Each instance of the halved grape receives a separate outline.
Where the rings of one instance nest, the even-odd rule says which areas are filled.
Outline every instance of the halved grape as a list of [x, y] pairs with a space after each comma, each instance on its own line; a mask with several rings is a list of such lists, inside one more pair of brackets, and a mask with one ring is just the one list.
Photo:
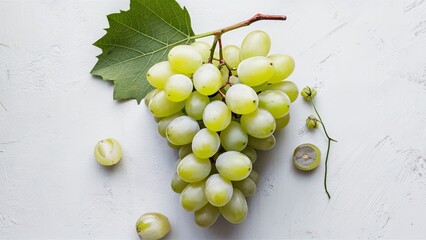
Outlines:
[[258, 97], [255, 91], [250, 87], [246, 85], [242, 84], [235, 84], [230, 87], [226, 93], [226, 103], [230, 110], [235, 113], [240, 114], [247, 114], [253, 112], [257, 108], [259, 101]]
[[232, 116], [231, 112], [226, 104], [221, 101], [214, 101], [210, 103], [209, 103], [204, 110], [203, 115], [203, 122], [206, 127], [212, 131], [221, 131], [225, 129], [229, 124], [231, 122]]
[[248, 213], [248, 207], [247, 202], [244, 195], [239, 189], [235, 188], [234, 187], [234, 192], [232, 197], [230, 201], [224, 206], [219, 208], [220, 211], [222, 215], [225, 219], [231, 223], [236, 224], [240, 223], [244, 221]]
[[228, 180], [223, 177], [219, 174], [213, 174], [207, 179], [205, 187], [205, 195], [210, 204], [214, 206], [219, 207], [223, 206], [227, 204], [231, 198], [233, 194], [233, 189], [231, 181]]
[[153, 97], [149, 103], [149, 108], [152, 114], [156, 117], [166, 117], [174, 114], [182, 110], [185, 104], [185, 101], [179, 102], [174, 102], [167, 99], [163, 90], [161, 91], [160, 91]]
[[137, 221], [136, 226], [136, 230], [141, 239], [154, 240], [160, 239], [164, 237], [170, 230], [171, 227], [168, 218], [164, 215], [160, 213], [156, 213], [152, 212], [154, 213], [146, 213], [141, 216]]
[[147, 73], [146, 77], [149, 83], [154, 87], [160, 90], [164, 88], [164, 85], [167, 79], [173, 75], [179, 73], [175, 70], [174, 70], [168, 61], [163, 61], [158, 63], [157, 63], [150, 68], [147, 72]]
[[306, 171], [312, 170], [316, 168], [319, 165], [321, 157], [321, 153], [318, 147], [312, 144], [308, 143], [304, 144], [302, 144], [297, 147], [294, 151], [293, 158], [293, 162], [298, 169]]
[[271, 41], [269, 36], [266, 32], [258, 30], [249, 33], [244, 39], [241, 46], [240, 55], [240, 59], [243, 60], [251, 57], [258, 56], [267, 56], [270, 50], [271, 45]]
[[286, 94], [281, 91], [277, 90], [268, 90], [261, 92], [259, 95], [259, 108], [262, 108], [269, 111], [273, 116], [275, 118], [280, 118], [285, 116], [289, 111], [291, 102], [289, 98]]
[[183, 101], [189, 97], [192, 92], [193, 88], [193, 86], [192, 82], [190, 78], [184, 75], [180, 74], [175, 74], [170, 77], [167, 80], [164, 86], [164, 91], [166, 96], [170, 101], [177, 102]]
[[220, 134], [220, 141], [223, 148], [228, 151], [242, 151], [247, 145], [248, 141], [248, 137], [247, 133], [244, 132], [240, 124], [236, 122], [232, 121], [231, 122], [226, 129], [222, 130]]
[[250, 173], [252, 168], [252, 163], [250, 159], [245, 155], [239, 152], [235, 151], [229, 151], [221, 154], [216, 160], [215, 164], [218, 171], [222, 176], [229, 180], [233, 181], [237, 181], [242, 180], [247, 177]]
[[275, 71], [275, 72], [273, 76], [269, 81], [270, 82], [278, 82], [283, 80], [290, 76], [293, 71], [294, 71], [295, 65], [294, 59], [289, 55], [283, 54], [276, 54], [268, 56], [272, 61], [274, 65]]
[[203, 61], [201, 54], [197, 51], [195, 47], [187, 45], [179, 45], [174, 47], [169, 51], [168, 56], [168, 60], [171, 66], [181, 72], [186, 73], [194, 73], [201, 65]]
[[190, 211], [196, 211], [200, 209], [205, 206], [208, 202], [206, 198], [204, 193], [205, 187], [205, 181], [200, 181], [188, 184], [182, 192], [180, 196], [180, 200], [181, 204], [185, 210]]
[[200, 66], [195, 72], [193, 76], [193, 83], [196, 90], [203, 95], [207, 96], [215, 93], [219, 90], [222, 85], [222, 75], [218, 68], [212, 64], [208, 63]]
[[276, 125], [275, 120], [271, 114], [266, 110], [259, 108], [254, 111], [254, 112], [247, 114], [242, 115], [240, 120], [242, 128], [250, 135], [259, 138], [264, 138], [268, 137], [274, 133]]
[[273, 75], [275, 70], [272, 61], [266, 57], [257, 56], [259, 57], [254, 57], [248, 58], [242, 61], [239, 65], [237, 70], [240, 81], [245, 84], [249, 86], [257, 86], [262, 84], [268, 81]]
[[218, 150], [220, 146], [220, 139], [218, 134], [217, 133], [206, 128], [202, 129], [196, 133], [192, 142], [192, 151], [197, 157], [204, 158], [209, 158], [215, 155], [215, 154]]
[[96, 144], [94, 151], [95, 158], [99, 164], [103, 165], [104, 166], [111, 166], [117, 163], [121, 160], [122, 154], [122, 149], [120, 143], [116, 140], [112, 138], [108, 138], [100, 141]]
[[199, 125], [198, 124], [195, 120], [188, 116], [180, 116], [171, 121], [166, 130], [166, 136], [168, 141], [173, 144], [178, 146], [187, 144], [191, 143], [195, 135], [200, 129]]
[[190, 153], [180, 161], [177, 167], [177, 172], [180, 178], [185, 181], [188, 182], [197, 182], [202, 180], [208, 176], [211, 170], [211, 164], [209, 159], [201, 158], [196, 157], [193, 153]]
[[293, 102], [298, 98], [299, 92], [297, 85], [293, 82], [286, 80], [284, 81], [282, 81], [274, 83], [269, 83], [265, 90], [279, 90], [287, 94], [291, 101], [292, 102]]
[[218, 208], [211, 205], [212, 204], [207, 203], [204, 207], [198, 210], [194, 213], [194, 219], [197, 225], [201, 227], [209, 227], [213, 225], [217, 220], [220, 214], [220, 212]]

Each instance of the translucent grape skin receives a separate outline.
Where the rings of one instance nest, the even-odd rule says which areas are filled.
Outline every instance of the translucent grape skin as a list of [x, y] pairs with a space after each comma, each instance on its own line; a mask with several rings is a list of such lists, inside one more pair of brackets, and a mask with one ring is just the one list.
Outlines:
[[203, 116], [203, 113], [205, 108], [210, 102], [209, 97], [203, 95], [196, 91], [195, 91], [191, 93], [191, 94], [188, 98], [185, 103], [185, 110], [188, 115], [196, 120], [201, 120]]
[[240, 223], [244, 221], [248, 213], [248, 207], [247, 202], [244, 195], [239, 189], [235, 188], [234, 189], [234, 193], [230, 201], [224, 206], [219, 208], [219, 210], [222, 215], [225, 219], [231, 223], [236, 224]]
[[204, 207], [198, 210], [194, 213], [194, 219], [196, 223], [199, 227], [209, 227], [213, 225], [217, 220], [220, 214], [220, 212], [218, 208], [211, 205], [212, 204], [207, 203]]
[[149, 105], [149, 109], [154, 116], [157, 117], [166, 117], [174, 114], [180, 111], [184, 108], [185, 102], [186, 101], [178, 102], [173, 102], [167, 99], [163, 90], [161, 90], [151, 99]]
[[270, 80], [273, 75], [275, 70], [272, 62], [269, 58], [265, 57], [257, 56], [259, 57], [254, 57], [248, 58], [242, 61], [239, 65], [237, 69], [238, 76], [241, 82], [249, 86], [257, 86], [262, 84]]
[[277, 119], [275, 119], [276, 123], [276, 129], [280, 129], [285, 128], [288, 124], [290, 120], [290, 113], [288, 113], [288, 114], [281, 118]]
[[196, 211], [200, 209], [205, 206], [208, 202], [206, 198], [204, 193], [205, 189], [205, 181], [201, 181], [197, 182], [188, 184], [182, 192], [180, 196], [180, 200], [181, 204], [185, 210], [190, 211]]
[[268, 137], [274, 133], [276, 126], [275, 120], [271, 114], [266, 110], [258, 108], [253, 113], [247, 114], [241, 116], [241, 125], [244, 130], [250, 135], [254, 137], [260, 138], [264, 138]]
[[169, 221], [167, 217], [160, 213], [156, 213], [152, 212], [153, 213], [146, 213], [144, 214], [137, 220], [136, 225], [136, 231], [140, 238], [145, 240], [155, 240], [163, 238], [169, 232], [171, 227]]
[[222, 75], [218, 68], [212, 64], [208, 63], [204, 64], [198, 68], [195, 72], [193, 76], [193, 83], [196, 90], [203, 95], [207, 96], [215, 93], [219, 90], [222, 85]]
[[217, 133], [206, 128], [204, 128], [197, 132], [193, 139], [192, 144], [192, 151], [197, 157], [204, 158], [209, 158], [215, 155], [218, 150], [220, 146], [220, 138], [218, 134]]
[[251, 57], [260, 56], [267, 56], [270, 50], [271, 46], [271, 41], [269, 35], [265, 32], [258, 30], [254, 31], [253, 31], [246, 35], [241, 45], [240, 52], [240, 60], [243, 60]]
[[233, 186], [238, 189], [243, 193], [245, 197], [249, 197], [255, 194], [256, 192], [256, 184], [252, 179], [248, 177], [248, 178], [238, 181], [232, 182]]
[[171, 122], [176, 118], [184, 115], [181, 111], [170, 116], [163, 118], [158, 122], [157, 129], [159, 133], [161, 136], [166, 138], [166, 132], [167, 128], [170, 123]]
[[173, 68], [181, 72], [186, 73], [194, 73], [201, 65], [203, 61], [201, 54], [195, 49], [195, 47], [187, 45], [179, 45], [174, 47], [169, 51], [168, 56], [168, 61], [172, 67]]
[[227, 204], [231, 198], [233, 194], [233, 187], [231, 181], [228, 180], [223, 177], [219, 174], [218, 175], [217, 173], [212, 175], [207, 179], [205, 187], [205, 195], [209, 203], [213, 205], [214, 206], [219, 207], [223, 206]]
[[242, 180], [247, 177], [250, 173], [252, 168], [252, 163], [250, 159], [245, 155], [239, 152], [235, 151], [228, 151], [221, 154], [216, 160], [215, 166], [220, 174], [225, 178], [232, 181], [237, 181]]
[[116, 140], [112, 138], [108, 138], [100, 141], [96, 144], [94, 151], [94, 156], [98, 163], [104, 166], [111, 166], [116, 164], [121, 160], [122, 154], [122, 148], [119, 142]]
[[289, 97], [284, 93], [282, 91], [276, 90], [267, 90], [262, 92], [258, 95], [259, 99], [259, 108], [262, 108], [268, 111], [272, 114], [274, 118], [281, 118], [288, 114], [290, 107], [291, 102]]
[[267, 57], [272, 60], [273, 64], [274, 64], [275, 72], [273, 76], [269, 81], [270, 82], [278, 82], [286, 79], [294, 71], [295, 65], [294, 59], [289, 55], [283, 54], [274, 54]]
[[174, 70], [168, 61], [164, 61], [157, 63], [150, 68], [147, 73], [146, 77], [148, 82], [154, 87], [160, 90], [164, 88], [165, 83], [167, 79], [173, 75], [178, 73], [178, 71]]
[[190, 183], [197, 182], [202, 180], [208, 176], [211, 170], [211, 164], [209, 159], [201, 158], [196, 157], [193, 153], [190, 153], [182, 159], [179, 163], [177, 167], [177, 172], [179, 176], [183, 181], [190, 182]]
[[191, 46], [192, 46], [199, 52], [202, 57], [203, 62], [206, 63], [207, 63], [210, 56], [210, 52], [211, 46], [210, 44], [202, 41], [197, 41], [191, 44]]
[[228, 45], [223, 48], [223, 57], [224, 61], [228, 64], [229, 67], [233, 68], [237, 68], [240, 62], [240, 48], [234, 45]]
[[291, 102], [293, 102], [298, 98], [299, 92], [297, 85], [293, 82], [286, 80], [284, 81], [282, 81], [274, 83], [269, 83], [265, 90], [279, 90], [287, 94], [290, 99]]
[[171, 181], [171, 186], [172, 190], [176, 193], [181, 193], [183, 190], [188, 184], [188, 183], [184, 181], [179, 177], [177, 173], [176, 172]]
[[200, 129], [199, 125], [198, 124], [195, 120], [188, 116], [180, 116], [171, 121], [169, 125], [167, 126], [166, 133], [167, 140], [171, 143], [178, 146], [187, 144], [191, 143], [195, 135]]
[[270, 150], [275, 146], [275, 139], [274, 135], [272, 135], [266, 138], [257, 138], [250, 136], [249, 136], [248, 140], [248, 145], [252, 147], [257, 150], [265, 151]]
[[257, 154], [256, 150], [252, 147], [247, 145], [245, 149], [240, 152], [244, 154], [251, 160], [252, 163], [255, 163], [257, 159]]
[[226, 104], [221, 101], [214, 101], [210, 103], [209, 103], [204, 110], [203, 115], [203, 122], [206, 127], [212, 131], [221, 131], [225, 129], [230, 123], [232, 118], [232, 116], [231, 112]]
[[258, 96], [254, 90], [250, 87], [246, 85], [242, 84], [235, 84], [230, 87], [227, 91], [225, 100], [227, 105], [231, 111], [237, 114], [247, 114], [253, 112], [258, 106], [259, 101]]
[[241, 151], [246, 148], [248, 141], [248, 137], [247, 133], [244, 132], [240, 124], [234, 121], [231, 121], [227, 128], [220, 132], [220, 141], [223, 148], [228, 151]]
[[171, 101], [176, 102], [180, 102], [186, 100], [191, 94], [193, 89], [193, 85], [191, 79], [188, 77], [184, 75], [180, 74], [175, 74], [168, 78], [165, 83], [164, 87], [164, 91], [167, 98]]

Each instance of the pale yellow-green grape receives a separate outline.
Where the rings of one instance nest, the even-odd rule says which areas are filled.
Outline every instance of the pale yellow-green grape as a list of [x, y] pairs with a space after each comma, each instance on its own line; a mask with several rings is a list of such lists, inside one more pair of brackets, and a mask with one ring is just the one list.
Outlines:
[[205, 206], [208, 202], [206, 198], [204, 193], [205, 189], [205, 180], [196, 182], [192, 183], [189, 183], [181, 193], [180, 197], [180, 201], [183, 208], [188, 211], [196, 211], [200, 209]]
[[273, 116], [275, 118], [279, 118], [283, 117], [289, 113], [290, 107], [291, 102], [289, 97], [284, 93], [282, 91], [276, 90], [267, 90], [262, 92], [258, 95], [259, 99], [259, 108], [262, 108], [269, 111]]
[[215, 93], [219, 90], [222, 85], [222, 75], [218, 68], [212, 64], [208, 63], [200, 66], [195, 72], [193, 76], [193, 83], [196, 90], [203, 95], [207, 95], [205, 96], [211, 95]]
[[211, 170], [211, 164], [209, 159], [201, 158], [196, 157], [193, 153], [190, 153], [182, 159], [179, 163], [177, 167], [177, 172], [179, 176], [183, 181], [190, 182], [197, 182], [202, 180], [208, 176]]
[[258, 96], [254, 90], [250, 87], [246, 85], [242, 84], [235, 84], [230, 87], [226, 93], [226, 103], [231, 111], [238, 114], [245, 114], [250, 113], [256, 110], [259, 102]]
[[104, 166], [111, 166], [117, 163], [121, 160], [122, 154], [122, 149], [120, 143], [116, 140], [112, 138], [108, 138], [100, 141], [97, 143], [94, 149], [94, 156], [98, 163]]
[[241, 45], [240, 52], [240, 59], [243, 60], [251, 57], [258, 56], [267, 56], [270, 50], [271, 46], [271, 41], [269, 35], [265, 32], [258, 30], [249, 33], [244, 39]]
[[299, 94], [299, 91], [297, 85], [293, 82], [285, 80], [286, 81], [282, 81], [274, 83], [270, 83], [266, 88], [266, 90], [279, 90], [287, 94], [291, 101], [292, 102], [294, 102], [297, 98]]
[[190, 153], [192, 152], [192, 144], [189, 144], [181, 146], [179, 150], [179, 154], [178, 154], [180, 159], [184, 158], [186, 156]]
[[197, 132], [193, 139], [192, 144], [192, 152], [193, 152], [195, 156], [202, 158], [209, 158], [215, 155], [218, 150], [220, 146], [220, 139], [218, 134], [217, 133], [206, 128], [204, 128]]
[[201, 54], [197, 51], [195, 47], [188, 45], [179, 45], [174, 47], [169, 51], [168, 56], [168, 60], [172, 68], [184, 73], [194, 73], [201, 65], [203, 61]]
[[302, 144], [297, 147], [294, 152], [293, 157], [293, 162], [296, 167], [297, 168], [304, 171], [307, 171], [315, 169], [319, 164], [321, 159], [321, 153], [318, 147], [312, 144], [308, 143], [304, 144]]
[[265, 82], [257, 86], [252, 86], [251, 88], [257, 93], [263, 91], [267, 88], [268, 84], [268, 82]]
[[245, 197], [248, 197], [254, 195], [256, 192], [256, 183], [249, 177], [245, 179], [244, 180], [232, 182], [232, 185], [243, 193]]
[[171, 187], [173, 191], [177, 193], [181, 193], [183, 190], [188, 184], [188, 183], [182, 180], [176, 172], [171, 181]]
[[220, 132], [220, 141], [223, 148], [228, 151], [242, 151], [247, 145], [248, 141], [248, 137], [247, 133], [244, 132], [240, 124], [236, 122], [232, 121], [231, 122], [227, 128]]
[[250, 173], [252, 168], [252, 163], [250, 159], [245, 155], [239, 152], [235, 151], [228, 151], [221, 154], [216, 160], [215, 164], [218, 171], [223, 177], [229, 180], [233, 181], [237, 181], [242, 180], [247, 177]]
[[229, 78], [229, 72], [228, 68], [224, 67], [220, 68], [220, 70], [222, 78], [222, 84], [221, 86], [225, 85], [227, 82]]
[[272, 62], [269, 58], [265, 57], [257, 56], [259, 57], [254, 57], [248, 58], [242, 61], [239, 65], [237, 70], [240, 81], [245, 84], [249, 86], [256, 86], [260, 85], [265, 82], [269, 81], [269, 80], [273, 75], [275, 70]]
[[188, 116], [180, 116], [171, 121], [166, 130], [166, 136], [168, 141], [173, 144], [178, 146], [187, 144], [191, 143], [195, 135], [200, 129], [200, 128], [197, 121]]
[[161, 136], [166, 138], [166, 132], [167, 128], [170, 123], [171, 122], [176, 118], [181, 116], [185, 116], [184, 115], [181, 111], [179, 112], [174, 114], [170, 116], [163, 118], [158, 122], [157, 129], [159, 133]]
[[186, 101], [178, 102], [173, 102], [167, 99], [163, 90], [161, 90], [152, 98], [149, 104], [149, 108], [152, 114], [156, 117], [166, 117], [174, 114], [180, 111], [184, 108], [185, 102]]
[[196, 120], [201, 120], [202, 118], [205, 107], [210, 103], [209, 97], [203, 95], [196, 91], [195, 91], [191, 93], [191, 94], [188, 98], [185, 103], [185, 110], [188, 115]]
[[258, 173], [253, 169], [248, 177], [248, 178], [252, 179], [253, 182], [257, 185], [259, 182], [260, 177]]
[[160, 90], [164, 88], [164, 85], [167, 79], [171, 76], [179, 72], [175, 71], [177, 70], [174, 70], [168, 61], [163, 61], [158, 63], [157, 63], [150, 68], [147, 73], [146, 77], [149, 83], [154, 87]]
[[223, 98], [222, 97], [220, 94], [215, 94], [214, 96], [210, 97], [209, 96], [210, 102], [217, 101], [222, 101]]
[[144, 102], [147, 107], [148, 107], [149, 103], [149, 102], [155, 95], [155, 94], [159, 92], [159, 89], [155, 89], [151, 91], [144, 97]]
[[231, 223], [236, 224], [240, 223], [244, 221], [248, 213], [248, 207], [247, 202], [243, 193], [238, 189], [234, 188], [234, 192], [232, 197], [230, 201], [224, 206], [219, 208], [220, 212], [225, 219]]
[[259, 138], [265, 138], [271, 136], [275, 130], [276, 126], [274, 117], [266, 110], [259, 108], [254, 111], [254, 112], [247, 114], [242, 115], [240, 120], [242, 128], [250, 135]]
[[241, 82], [238, 77], [234, 76], [232, 76], [229, 78], [229, 82], [232, 86], [233, 85], [240, 83], [241, 83]]
[[152, 212], [154, 213], [146, 213], [141, 216], [137, 221], [136, 226], [136, 230], [141, 239], [146, 240], [157, 240], [162, 238], [169, 232], [171, 228], [170, 223], [167, 217], [160, 213], [156, 213]]
[[240, 62], [240, 48], [234, 45], [228, 45], [223, 48], [223, 58], [227, 65], [232, 68], [237, 68]]
[[221, 207], [227, 204], [231, 198], [233, 194], [233, 187], [231, 181], [230, 181], [219, 174], [212, 174], [207, 180], [205, 186], [205, 195], [209, 203], [217, 207]]
[[254, 163], [257, 159], [257, 154], [255, 149], [249, 146], [248, 146], [243, 150], [240, 152], [244, 154], [252, 161], [250, 162]]
[[210, 44], [202, 41], [197, 41], [191, 44], [191, 46], [192, 46], [199, 52], [202, 57], [203, 62], [206, 63], [207, 63], [210, 56], [210, 52], [211, 46]]
[[207, 203], [204, 207], [198, 210], [194, 213], [194, 219], [196, 223], [199, 227], [209, 227], [213, 225], [217, 220], [220, 214], [220, 212], [218, 208], [211, 205], [212, 204]]
[[290, 76], [293, 71], [294, 71], [295, 65], [294, 59], [289, 55], [283, 54], [276, 54], [268, 56], [272, 61], [274, 65], [275, 71], [275, 72], [273, 76], [269, 81], [270, 82], [278, 82], [283, 80]]
[[287, 126], [290, 120], [290, 113], [288, 113], [288, 114], [281, 118], [277, 119], [275, 119], [276, 123], [276, 129], [281, 129]]
[[188, 77], [184, 75], [180, 74], [175, 74], [170, 77], [166, 82], [164, 86], [164, 91], [166, 96], [170, 101], [177, 102], [183, 101], [187, 99], [190, 95], [191, 94], [193, 89], [193, 85], [191, 79]]
[[212, 131], [221, 131], [225, 129], [229, 124], [231, 122], [232, 116], [231, 112], [227, 105], [221, 101], [214, 101], [210, 103], [209, 103], [204, 110], [203, 115], [203, 122], [206, 127]]
[[270, 135], [269, 137], [265, 138], [257, 138], [250, 136], [249, 135], [248, 141], [248, 145], [252, 147], [257, 150], [265, 151], [270, 150], [275, 146], [275, 139], [274, 135]]

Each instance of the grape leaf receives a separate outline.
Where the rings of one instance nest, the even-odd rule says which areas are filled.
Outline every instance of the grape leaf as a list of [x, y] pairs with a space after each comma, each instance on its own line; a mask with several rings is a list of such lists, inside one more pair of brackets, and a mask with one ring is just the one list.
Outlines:
[[109, 80], [114, 81], [114, 93], [113, 98], [117, 100], [136, 99], [138, 104], [152, 88], [146, 79], [146, 73], [151, 66], [158, 62], [166, 60], [168, 51], [173, 47], [180, 44], [187, 44], [193, 42], [191, 38], [194, 34], [191, 25], [190, 16], [186, 8], [181, 8], [179, 4], [174, 0], [130, 0], [130, 10], [112, 14], [107, 16], [110, 26], [105, 35], [93, 44], [102, 49], [102, 53], [98, 57], [98, 61], [90, 73], [101, 77], [105, 80]]

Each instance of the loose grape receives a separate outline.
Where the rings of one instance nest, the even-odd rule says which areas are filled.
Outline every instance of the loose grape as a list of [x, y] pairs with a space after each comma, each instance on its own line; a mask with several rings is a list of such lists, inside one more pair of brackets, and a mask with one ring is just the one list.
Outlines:
[[248, 178], [238, 181], [232, 182], [232, 185], [243, 193], [245, 197], [248, 197], [254, 195], [256, 191], [256, 184], [252, 179], [248, 177]]
[[229, 180], [233, 181], [237, 181], [241, 180], [245, 178], [250, 174], [252, 167], [252, 163], [250, 159], [245, 155], [239, 152], [235, 151], [229, 151], [221, 154], [216, 160], [215, 164], [218, 171], [222, 176]]
[[231, 181], [228, 180], [223, 177], [219, 174], [213, 174], [207, 179], [205, 187], [205, 195], [210, 204], [214, 206], [219, 207], [223, 206], [227, 204], [231, 198], [233, 194], [233, 189]]
[[186, 116], [180, 116], [171, 121], [169, 125], [167, 126], [166, 133], [167, 140], [171, 143], [175, 145], [183, 145], [191, 143], [193, 138], [195, 135], [200, 129], [199, 125], [198, 125], [197, 121], [196, 121], [190, 117]]
[[218, 134], [217, 133], [206, 128], [202, 129], [196, 133], [192, 142], [192, 150], [194, 154], [198, 157], [203, 158], [209, 158], [215, 155], [215, 154], [218, 150], [220, 146], [220, 139]]
[[293, 72], [295, 67], [295, 63], [293, 59], [290, 55], [282, 54], [274, 54], [267, 57], [272, 60], [273, 64], [274, 64], [275, 72], [273, 76], [269, 81], [270, 82], [278, 82], [283, 80], [290, 76], [292, 72]]
[[167, 99], [163, 90], [157, 93], [151, 100], [149, 104], [149, 108], [152, 114], [157, 117], [166, 117], [174, 114], [180, 111], [184, 108], [185, 102], [186, 101], [178, 102], [173, 102]]
[[319, 165], [321, 157], [321, 153], [318, 147], [312, 144], [308, 143], [304, 144], [302, 144], [297, 147], [294, 151], [293, 158], [293, 162], [298, 169], [305, 171], [313, 170], [314, 169]]
[[251, 57], [258, 56], [267, 56], [270, 50], [271, 46], [271, 42], [270, 38], [268, 34], [262, 31], [258, 30], [249, 33], [244, 39], [241, 46], [240, 55], [240, 59], [243, 60]]
[[190, 78], [184, 75], [180, 74], [175, 74], [170, 77], [166, 81], [166, 82], [164, 86], [164, 90], [165, 94], [168, 99], [169, 100], [175, 102], [179, 102], [183, 101], [189, 97], [192, 92], [193, 88], [193, 86], [192, 82]]
[[149, 83], [154, 87], [160, 90], [164, 88], [164, 85], [167, 79], [178, 72], [172, 68], [168, 61], [164, 61], [157, 63], [150, 68], [147, 73], [146, 77]]
[[240, 81], [245, 84], [249, 86], [257, 86], [262, 84], [268, 81], [273, 75], [275, 70], [272, 61], [266, 57], [257, 56], [259, 57], [254, 57], [248, 58], [242, 61], [239, 65], [237, 70]]
[[252, 147], [257, 150], [265, 151], [270, 150], [275, 146], [275, 139], [274, 135], [272, 135], [266, 138], [257, 138], [250, 136], [249, 135], [248, 141], [248, 145]]
[[280, 118], [285, 116], [289, 111], [291, 102], [289, 98], [286, 94], [281, 91], [277, 90], [268, 90], [260, 93], [258, 97], [259, 97], [259, 108], [262, 108], [269, 111], [273, 116], [275, 118]]
[[244, 132], [240, 124], [236, 122], [232, 121], [231, 122], [227, 128], [220, 132], [220, 141], [223, 148], [228, 151], [242, 151], [247, 145], [248, 141], [248, 137], [247, 133]]
[[258, 97], [256, 93], [253, 89], [246, 85], [242, 84], [235, 84], [230, 87], [226, 93], [226, 103], [230, 110], [235, 113], [240, 114], [247, 114], [255, 111], [258, 105], [259, 101]]
[[198, 181], [200, 182], [196, 182], [188, 184], [182, 192], [180, 196], [180, 200], [181, 204], [185, 210], [190, 211], [196, 211], [200, 209], [205, 206], [208, 202], [206, 198], [204, 193], [205, 189], [205, 181]]
[[209, 97], [203, 95], [196, 91], [195, 91], [191, 93], [191, 94], [188, 98], [185, 103], [185, 110], [188, 115], [196, 120], [201, 120], [202, 118], [205, 107], [210, 103]]
[[195, 89], [201, 94], [206, 96], [211, 95], [215, 93], [219, 90], [222, 85], [222, 75], [218, 68], [216, 67], [212, 64], [208, 63], [209, 64], [204, 64], [199, 67], [195, 72], [193, 76], [193, 81]]
[[286, 80], [284, 81], [282, 81], [274, 83], [269, 83], [265, 90], [279, 90], [287, 94], [291, 101], [292, 102], [293, 102], [298, 98], [299, 92], [297, 85], [293, 82]]
[[169, 51], [168, 56], [168, 60], [171, 66], [175, 69], [184, 73], [194, 73], [201, 65], [203, 61], [201, 54], [197, 51], [195, 47], [187, 45], [179, 45], [174, 47]]
[[229, 124], [231, 122], [232, 116], [231, 112], [226, 104], [221, 101], [212, 101], [214, 102], [209, 103], [204, 110], [203, 115], [203, 122], [206, 127], [212, 131], [221, 131], [226, 128]]
[[194, 213], [194, 219], [197, 225], [201, 227], [209, 227], [213, 225], [217, 220], [220, 214], [220, 212], [218, 208], [211, 205], [212, 204], [207, 203], [204, 207], [198, 210]]
[[109, 139], [105, 139], [98, 142], [95, 147], [94, 152], [95, 157], [98, 163], [104, 166], [111, 166], [117, 163], [121, 160], [122, 154], [122, 149], [120, 143], [116, 140], [112, 138], [107, 138]]
[[148, 240], [157, 240], [163, 238], [169, 232], [171, 227], [169, 221], [167, 217], [160, 213], [156, 213], [152, 212], [154, 213], [148, 213], [144, 214], [137, 220], [136, 227], [137, 234], [139, 235], [141, 239]]
[[201, 158], [196, 157], [193, 153], [190, 153], [182, 159], [179, 163], [177, 167], [177, 172], [179, 176], [183, 181], [190, 182], [197, 182], [202, 180], [208, 176], [211, 170], [211, 164], [209, 159]]
[[271, 114], [266, 110], [259, 108], [254, 111], [254, 112], [247, 114], [241, 116], [241, 125], [244, 130], [250, 135], [259, 138], [264, 138], [268, 137], [274, 133], [276, 125], [275, 120]]
[[188, 183], [182, 180], [177, 173], [173, 176], [173, 177], [171, 181], [171, 187], [173, 191], [177, 193], [181, 193], [183, 190], [188, 184]]
[[232, 197], [230, 201], [224, 206], [219, 208], [220, 212], [225, 219], [231, 223], [236, 224], [240, 223], [244, 221], [248, 213], [248, 207], [247, 202], [244, 195], [239, 189], [235, 188], [234, 187], [234, 192]]

